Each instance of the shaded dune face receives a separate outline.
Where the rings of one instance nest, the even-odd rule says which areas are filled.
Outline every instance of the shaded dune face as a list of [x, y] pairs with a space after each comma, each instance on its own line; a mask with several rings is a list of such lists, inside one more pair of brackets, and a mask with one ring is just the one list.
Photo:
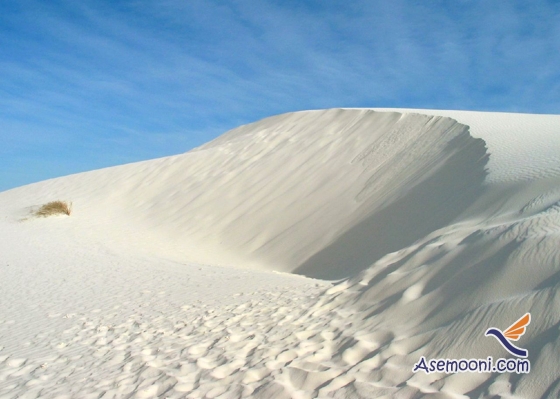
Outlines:
[[[367, 205], [373, 210], [326, 247], [308, 259], [296, 269], [295, 273], [317, 278], [330, 279], [338, 279], [351, 276], [373, 264], [387, 254], [409, 246], [429, 233], [445, 226], [462, 214], [484, 191], [485, 166], [488, 158], [483, 140], [472, 138], [464, 127], [437, 153], [419, 154], [403, 172], [403, 176], [384, 181], [383, 173], [391, 174], [391, 167], [370, 177], [371, 184], [376, 186], [377, 180], [382, 180], [374, 194], [368, 196]], [[428, 132], [422, 137], [417, 137], [390, 160], [395, 163], [401, 162], [401, 158], [416, 150], [416, 146], [429, 146], [434, 138]], [[380, 207], [378, 203], [385, 193], [394, 190], [402, 194]], [[375, 158], [375, 152], [370, 157]]]
[[367, 267], [386, 254], [407, 246], [430, 232], [447, 224], [461, 214], [482, 192], [487, 156], [484, 140], [470, 137], [467, 127], [449, 118], [427, 116], [416, 114], [382, 113], [365, 110], [328, 110], [282, 115], [239, 128], [202, 147], [206, 151], [222, 151], [238, 197], [230, 197], [223, 207], [239, 210], [249, 203], [253, 204], [239, 212], [234, 222], [221, 230], [222, 243], [237, 252], [265, 264], [270, 268], [325, 279], [338, 279], [350, 276]]

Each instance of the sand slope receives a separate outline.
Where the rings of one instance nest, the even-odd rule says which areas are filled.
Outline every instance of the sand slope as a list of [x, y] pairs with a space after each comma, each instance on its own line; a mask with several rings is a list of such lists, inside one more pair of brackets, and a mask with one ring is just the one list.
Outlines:
[[[0, 193], [1, 274], [0, 351], [0, 394], [4, 397], [76, 397], [307, 398], [441, 397], [557, 397], [560, 391], [560, 303], [557, 297], [560, 276], [560, 117], [449, 111], [363, 110], [329, 110], [301, 112], [273, 117], [234, 130], [187, 154], [60, 178]], [[483, 332], [492, 325], [503, 329], [527, 311], [534, 319], [518, 345], [529, 350], [531, 374], [412, 374], [412, 365], [421, 357], [506, 357], [506, 351]], [[39, 204], [57, 198], [72, 200], [75, 211], [73, 216], [22, 220]], [[341, 280], [337, 284], [270, 271], [293, 272], [316, 278]]]
[[[176, 260], [293, 272], [332, 280], [347, 277], [368, 266], [385, 254], [403, 248], [435, 229], [446, 225], [472, 203], [482, 189], [486, 159], [484, 141], [469, 136], [467, 127], [449, 118], [423, 116], [418, 114], [382, 113], [366, 110], [326, 110], [281, 115], [235, 129], [210, 143], [186, 154], [107, 169], [50, 181], [5, 193], [3, 197], [6, 208], [14, 204], [14, 212], [40, 204], [53, 198], [68, 198], [74, 202], [74, 216], [85, 223], [93, 223], [91, 230], [99, 231], [103, 225], [112, 227], [102, 231], [113, 240]], [[364, 242], [363, 230], [378, 236]], [[353, 258], [344, 269], [338, 264], [346, 258]]]

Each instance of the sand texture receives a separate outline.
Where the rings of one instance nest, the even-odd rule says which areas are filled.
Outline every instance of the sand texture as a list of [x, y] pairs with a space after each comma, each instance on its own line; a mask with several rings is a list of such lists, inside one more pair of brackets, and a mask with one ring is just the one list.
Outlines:
[[[184, 154], [53, 179], [0, 193], [0, 398], [425, 398], [557, 398], [560, 391], [560, 116], [450, 111], [382, 109], [335, 109], [281, 114], [238, 128]], [[418, 358], [495, 358], [512, 356], [484, 331], [491, 327], [505, 328], [528, 311], [531, 315], [531, 325], [515, 345], [529, 350], [531, 373], [412, 373]], [[33, 213], [43, 204], [58, 200], [72, 202], [72, 213], [37, 218]]]

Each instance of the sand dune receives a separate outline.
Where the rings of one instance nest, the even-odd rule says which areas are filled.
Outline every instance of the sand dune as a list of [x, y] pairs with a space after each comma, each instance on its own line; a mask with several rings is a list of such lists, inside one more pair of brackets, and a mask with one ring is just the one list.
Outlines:
[[[557, 297], [560, 276], [560, 116], [417, 110], [333, 110], [283, 114], [235, 129], [186, 154], [63, 177], [0, 193], [1, 274], [0, 351], [0, 397], [85, 397], [255, 398], [494, 397], [557, 397], [560, 392], [560, 303]], [[517, 344], [528, 350], [532, 371], [527, 374], [499, 373], [414, 374], [412, 368], [419, 358], [465, 358], [508, 357], [506, 350], [483, 333], [490, 327], [504, 328], [528, 311], [532, 316], [531, 324]], [[55, 198], [73, 201], [74, 211], [71, 217], [32, 218], [28, 215], [36, 207]]]
[[[484, 141], [469, 136], [467, 127], [449, 118], [423, 116], [418, 114], [382, 113], [366, 110], [326, 110], [281, 115], [236, 129], [187, 154], [92, 172], [27, 187], [24, 191], [12, 191], [13, 201], [18, 207], [39, 205], [51, 198], [70, 198], [74, 203], [74, 216], [85, 223], [110, 226], [103, 234], [114, 234], [110, 239], [125, 242], [175, 260], [302, 273], [312, 277], [336, 279], [347, 277], [368, 266], [385, 254], [403, 248], [436, 228], [443, 227], [459, 214], [479, 195], [484, 177], [485, 156]], [[374, 239], [364, 241], [363, 229], [379, 235]], [[340, 269], [338, 262], [352, 256], [347, 269]], [[391, 230], [382, 234], [380, 226]], [[437, 189], [439, 196], [429, 192]]]

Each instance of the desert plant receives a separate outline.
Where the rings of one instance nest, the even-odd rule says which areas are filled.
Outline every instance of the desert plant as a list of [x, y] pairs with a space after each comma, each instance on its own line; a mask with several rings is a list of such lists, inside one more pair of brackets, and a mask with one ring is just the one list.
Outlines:
[[45, 217], [60, 214], [65, 214], [69, 216], [72, 210], [72, 204], [64, 201], [53, 201], [45, 204], [40, 207], [35, 213], [36, 216]]

